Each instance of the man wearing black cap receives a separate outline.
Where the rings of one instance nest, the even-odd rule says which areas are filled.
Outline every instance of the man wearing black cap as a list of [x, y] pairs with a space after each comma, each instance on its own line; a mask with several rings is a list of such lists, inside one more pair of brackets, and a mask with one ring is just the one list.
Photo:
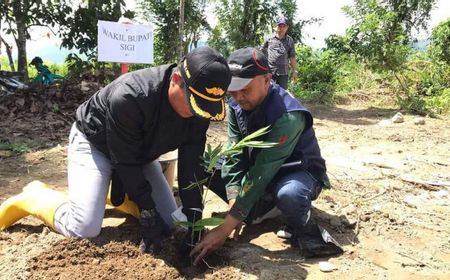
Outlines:
[[295, 81], [297, 78], [297, 64], [295, 54], [295, 47], [293, 38], [286, 34], [289, 28], [287, 17], [281, 16], [277, 21], [277, 27], [275, 35], [266, 40], [262, 48], [268, 57], [269, 67], [272, 74], [272, 79], [283, 88], [287, 90], [289, 66], [291, 67], [291, 78]]
[[[45, 184], [35, 181], [29, 184], [22, 193], [7, 200], [0, 207], [0, 229], [4, 229], [23, 217], [31, 214], [41, 219], [55, 230], [66, 236], [89, 238], [99, 234], [105, 209], [105, 202], [115, 205], [118, 209], [133, 215], [139, 219], [142, 230], [141, 250], [157, 252], [161, 249], [162, 238], [172, 225], [171, 213], [177, 208], [173, 196], [157, 160], [159, 156], [178, 148], [178, 176], [180, 195], [184, 206], [182, 211], [190, 221], [201, 217], [194, 209], [202, 209], [200, 190], [184, 190], [190, 183], [204, 177], [200, 158], [203, 154], [209, 122], [224, 120], [225, 114], [224, 97], [231, 79], [226, 60], [215, 50], [206, 47], [195, 49], [184, 57], [179, 65], [171, 64], [140, 70], [123, 75], [95, 94], [78, 108], [69, 139], [68, 156], [68, 176], [69, 194], [68, 199], [63, 193], [47, 188]], [[107, 195], [111, 181], [111, 194]]]
[[[223, 224], [215, 228], [192, 250], [191, 255], [196, 257], [195, 264], [210, 252], [220, 247], [229, 235], [235, 230], [235, 238], [243, 221], [250, 225], [262, 221], [260, 214], [266, 214], [271, 203], [280, 210], [290, 231], [282, 231], [276, 234], [283, 238], [290, 238], [294, 246], [304, 245], [305, 240], [310, 241], [303, 249], [303, 255], [308, 256], [339, 253], [341, 249], [318, 238], [316, 231], [310, 239], [303, 236], [319, 229], [310, 220], [311, 201], [317, 198], [323, 186], [329, 184], [326, 173], [325, 161], [321, 156], [320, 149], [312, 126], [313, 120], [311, 113], [287, 91], [271, 81], [267, 59], [263, 53], [254, 48], [243, 48], [232, 53], [228, 59], [232, 80], [228, 90], [232, 97], [228, 104], [228, 143], [235, 143], [259, 129], [269, 126], [271, 131], [259, 140], [278, 144], [271, 148], [257, 149], [245, 148], [243, 152], [225, 161], [222, 167], [222, 176], [230, 209]], [[311, 243], [316, 247], [309, 251]]]

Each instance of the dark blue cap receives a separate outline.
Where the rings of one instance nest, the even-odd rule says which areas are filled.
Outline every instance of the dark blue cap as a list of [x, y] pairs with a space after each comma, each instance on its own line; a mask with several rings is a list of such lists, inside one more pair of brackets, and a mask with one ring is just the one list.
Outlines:
[[288, 25], [288, 19], [286, 17], [282, 16], [278, 18], [277, 23], [278, 25], [283, 24]]

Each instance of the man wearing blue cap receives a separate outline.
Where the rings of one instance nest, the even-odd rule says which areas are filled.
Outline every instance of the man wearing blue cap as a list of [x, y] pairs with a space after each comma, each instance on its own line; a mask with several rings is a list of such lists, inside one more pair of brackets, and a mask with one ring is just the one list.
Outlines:
[[311, 220], [311, 204], [319, 195], [323, 187], [329, 185], [325, 161], [321, 155], [320, 148], [314, 131], [312, 114], [291, 94], [272, 81], [267, 59], [262, 52], [254, 48], [244, 48], [235, 51], [227, 58], [232, 77], [228, 90], [232, 97], [228, 103], [228, 144], [236, 143], [259, 129], [269, 126], [271, 131], [257, 140], [278, 144], [269, 148], [244, 148], [243, 152], [225, 160], [221, 169], [222, 181], [216, 179], [210, 188], [229, 203], [229, 210], [223, 224], [210, 231], [192, 251], [191, 255], [196, 257], [194, 263], [198, 263], [204, 257], [221, 246], [234, 230], [236, 238], [242, 222], [252, 225], [260, 222], [265, 217], [258, 214], [267, 214], [266, 209], [275, 206], [280, 210], [288, 228], [277, 233], [280, 238], [289, 238], [293, 246], [300, 247], [302, 254], [306, 257], [314, 257], [337, 254], [343, 252], [339, 246], [326, 231]]
[[262, 48], [267, 55], [269, 64], [270, 71], [272, 74], [272, 79], [283, 88], [286, 89], [288, 85], [289, 63], [291, 68], [291, 78], [295, 81], [297, 78], [297, 64], [295, 54], [295, 47], [293, 39], [287, 33], [289, 28], [288, 19], [282, 15], [277, 21], [277, 29], [275, 35], [267, 40], [265, 42]]

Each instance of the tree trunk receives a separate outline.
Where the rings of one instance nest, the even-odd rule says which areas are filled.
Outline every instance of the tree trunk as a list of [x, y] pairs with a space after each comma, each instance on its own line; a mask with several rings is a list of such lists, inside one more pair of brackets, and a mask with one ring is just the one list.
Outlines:
[[178, 51], [178, 60], [182, 60], [181, 59], [184, 55], [184, 43], [183, 45], [184, 37], [184, 12], [185, 2], [184, 0], [180, 0], [180, 4], [179, 21], [179, 28], [178, 30], [179, 34]]
[[11, 2], [12, 7], [15, 21], [17, 30], [17, 38], [15, 35], [15, 40], [17, 48], [18, 58], [18, 71], [20, 72], [23, 82], [27, 82], [28, 78], [26, 52], [27, 27], [26, 24], [26, 13], [29, 7], [29, 1], [20, 1], [16, 0]]
[[7, 42], [0, 36], [0, 44], [1, 46], [2, 41], [5, 47], [9, 62], [11, 70], [11, 71], [15, 72], [15, 68], [13, 59], [12, 57], [11, 48]]
[[26, 28], [25, 24], [21, 18], [16, 18], [17, 31], [17, 35], [16, 42], [18, 54], [18, 71], [21, 73], [23, 81], [27, 83], [28, 77], [27, 66], [26, 45]]

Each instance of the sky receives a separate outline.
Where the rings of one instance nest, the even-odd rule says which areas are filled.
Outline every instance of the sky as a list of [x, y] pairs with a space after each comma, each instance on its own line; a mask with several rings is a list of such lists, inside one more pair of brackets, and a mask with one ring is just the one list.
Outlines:
[[[304, 42], [309, 45], [315, 48], [321, 48], [325, 46], [324, 39], [331, 34], [343, 35], [346, 29], [351, 23], [350, 19], [342, 12], [341, 8], [346, 5], [350, 5], [354, 2], [351, 0], [297, 0], [297, 7], [298, 11], [297, 15], [297, 19], [307, 19], [314, 17], [323, 18], [322, 23], [306, 26], [304, 30], [305, 35]], [[430, 30], [437, 25], [437, 24], [450, 16], [450, 0], [437, 0], [435, 8], [431, 11]], [[430, 34], [423, 33], [421, 34], [415, 34], [418, 39], [428, 38]]]
[[[309, 45], [315, 48], [321, 48], [325, 46], [324, 39], [331, 34], [336, 34], [340, 35], [344, 34], [346, 28], [350, 25], [350, 21], [341, 10], [342, 6], [352, 4], [353, 0], [297, 0], [298, 12], [296, 19], [308, 19], [312, 17], [324, 18], [320, 24], [309, 25], [304, 28], [304, 42]], [[28, 42], [27, 55], [30, 60], [35, 56], [40, 56], [45, 60], [49, 60], [58, 63], [62, 63], [69, 50], [59, 50], [59, 41], [56, 36], [50, 33], [45, 29], [40, 29], [36, 28], [32, 33], [32, 39]], [[432, 10], [431, 15], [430, 30], [442, 21], [450, 16], [450, 0], [437, 0], [436, 7]], [[125, 0], [131, 9], [135, 7], [134, 0]], [[427, 38], [429, 34], [417, 34], [417, 38]], [[4, 49], [1, 49], [0, 56], [6, 56]], [[214, 18], [211, 18], [209, 22], [214, 23]], [[12, 55], [16, 58], [16, 52]], [[13, 42], [10, 38], [9, 42]]]
[[351, 5], [352, 0], [297, 0], [297, 19], [301, 19], [305, 20], [314, 17], [323, 19], [320, 23], [306, 26], [303, 31], [304, 33], [304, 43], [315, 48], [321, 48], [325, 46], [324, 39], [330, 35], [333, 34], [343, 35], [346, 28], [350, 25], [350, 21], [340, 9], [345, 5]]

